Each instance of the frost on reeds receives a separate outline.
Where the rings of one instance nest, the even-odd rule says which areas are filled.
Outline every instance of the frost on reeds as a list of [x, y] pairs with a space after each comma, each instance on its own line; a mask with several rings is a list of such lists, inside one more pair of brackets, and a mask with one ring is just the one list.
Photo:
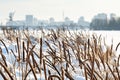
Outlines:
[[[39, 80], [52, 80], [56, 79], [61, 80], [67, 80], [65, 79], [76, 80], [78, 76], [79, 78], [84, 77], [83, 79], [86, 80], [119, 80], [120, 78], [120, 73], [119, 75], [120, 69], [119, 64], [120, 56], [115, 56], [115, 54], [113, 48], [113, 44], [110, 45], [112, 46], [107, 46], [101, 36], [93, 35], [85, 34], [81, 32], [73, 32], [64, 29], [50, 30], [45, 31], [44, 29], [40, 30], [38, 34], [35, 34], [34, 30], [33, 32], [28, 30], [10, 30], [4, 29], [3, 31], [4, 37], [0, 39], [0, 45], [4, 47], [0, 47], [0, 74], [4, 80], [26, 80], [30, 79]], [[8, 41], [10, 44], [14, 43], [17, 45], [13, 45], [14, 49], [8, 47]], [[7, 60], [8, 56], [6, 55], [10, 55], [11, 61]], [[118, 48], [120, 44], [120, 43], [116, 46], [116, 52]], [[103, 50], [103, 45], [105, 48], [105, 50]]]

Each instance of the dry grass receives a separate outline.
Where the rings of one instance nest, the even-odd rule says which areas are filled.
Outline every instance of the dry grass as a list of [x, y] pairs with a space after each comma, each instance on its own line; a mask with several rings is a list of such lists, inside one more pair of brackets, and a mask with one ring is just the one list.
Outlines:
[[[53, 79], [63, 80], [67, 78], [71, 80], [74, 80], [74, 74], [78, 74], [85, 77], [86, 80], [118, 80], [120, 79], [120, 75], [119, 73], [120, 71], [118, 67], [119, 67], [119, 63], [120, 57], [116, 57], [114, 52], [113, 49], [113, 43], [109, 48], [105, 43], [104, 46], [106, 46], [106, 52], [102, 52], [102, 45], [101, 36], [95, 36], [97, 35], [90, 36], [86, 34], [80, 33], [71, 33], [70, 31], [59, 29], [55, 31], [56, 30], [49, 30], [49, 33], [45, 33], [45, 31], [41, 29], [41, 33], [42, 37], [40, 38], [36, 38], [34, 39], [37, 43], [38, 44], [33, 43], [33, 41], [34, 35], [32, 35], [33, 37], [32, 39], [30, 38], [31, 34], [29, 34], [29, 31], [22, 31], [6, 30], [4, 29], [3, 31], [5, 38], [11, 42], [13, 42], [17, 43], [16, 47], [16, 51], [12, 50], [13, 49], [9, 50], [6, 45], [6, 41], [3, 39], [0, 40], [1, 42], [4, 46], [7, 52], [7, 54], [11, 54], [10, 53], [14, 55], [15, 59], [12, 70], [15, 71], [12, 73], [6, 61], [6, 58], [0, 47], [0, 51], [1, 58], [0, 67], [0, 75], [4, 78], [2, 79], [7, 80], [9, 75], [9, 79], [14, 80], [16, 80], [16, 74], [12, 74], [15, 73], [16, 68], [19, 68], [19, 72], [22, 71], [22, 80], [26, 80], [28, 79], [28, 75], [33, 75], [35, 80], [37, 80], [37, 74], [41, 74], [39, 76], [42, 78], [41, 76], [44, 75], [44, 79], [47, 80], [55, 80]], [[120, 44], [120, 42], [115, 49], [117, 50]], [[35, 47], [39, 44], [39, 48]], [[114, 56], [116, 59], [118, 60], [114, 60]], [[47, 47], [42, 47], [45, 46]]]

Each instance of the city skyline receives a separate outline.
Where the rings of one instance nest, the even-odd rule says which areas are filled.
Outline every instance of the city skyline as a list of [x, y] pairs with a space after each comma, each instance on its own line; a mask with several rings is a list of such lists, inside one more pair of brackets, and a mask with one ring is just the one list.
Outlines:
[[55, 21], [55, 19], [51, 17], [51, 18], [48, 19], [50, 20], [40, 20], [36, 18], [32, 15], [27, 15], [25, 16], [25, 20], [13, 20], [13, 19], [12, 15], [15, 13], [10, 13], [9, 16], [9, 21], [5, 24], [7, 25], [2, 25], [1, 23], [1, 26], [5, 26], [10, 27], [16, 29], [30, 28], [34, 28], [33, 29], [37, 28], [37, 29], [41, 27], [47, 28], [51, 28], [56, 27], [56, 28], [61, 27], [78, 28], [85, 29], [102, 30], [120, 30], [120, 17], [116, 16], [116, 14], [112, 13], [109, 15], [109, 19], [108, 16], [108, 15], [104, 13], [100, 13], [94, 16], [91, 22], [89, 22], [85, 21], [83, 16], [79, 18], [77, 23], [72, 20], [68, 17], [66, 17], [65, 16], [64, 21]]
[[90, 0], [92, 1], [84, 0], [10, 0], [12, 1], [8, 0], [0, 0], [0, 6], [1, 4], [0, 11], [0, 22], [3, 22], [7, 20], [8, 18], [9, 13], [13, 11], [15, 11], [16, 12], [14, 18], [14, 19], [18, 20], [22, 20], [26, 18], [23, 17], [27, 14], [31, 14], [38, 18], [39, 19], [43, 19], [47, 20], [51, 17], [55, 18], [56, 21], [62, 21], [63, 19], [63, 12], [65, 17], [69, 17], [69, 18], [75, 21], [77, 21], [80, 16], [84, 16], [86, 21], [91, 21], [94, 16], [95, 15], [99, 13], [105, 13], [109, 15], [110, 13], [114, 13], [119, 16], [120, 16], [120, 7], [119, 3], [120, 1], [118, 0]]

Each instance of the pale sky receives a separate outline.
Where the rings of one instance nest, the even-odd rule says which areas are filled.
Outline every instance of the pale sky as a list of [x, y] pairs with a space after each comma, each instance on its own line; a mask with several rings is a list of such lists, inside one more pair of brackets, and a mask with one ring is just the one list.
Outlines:
[[120, 0], [0, 0], [0, 22], [8, 19], [9, 12], [15, 11], [15, 14], [14, 19], [17, 20], [23, 20], [25, 19], [25, 15], [30, 14], [31, 14], [38, 18], [39, 19], [43, 19], [47, 20], [51, 17], [54, 17], [56, 21], [62, 21], [63, 19], [63, 12], [64, 10], [64, 14], [65, 18], [66, 16], [70, 18], [72, 20], [77, 21], [80, 16], [84, 16], [85, 18], [85, 20], [90, 21], [93, 17], [95, 15], [99, 13], [108, 13], [106, 14], [114, 13], [119, 16], [120, 16]]

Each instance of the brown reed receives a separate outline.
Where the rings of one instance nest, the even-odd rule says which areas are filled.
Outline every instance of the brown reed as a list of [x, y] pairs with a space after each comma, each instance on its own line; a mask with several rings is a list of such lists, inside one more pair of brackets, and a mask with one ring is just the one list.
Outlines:
[[[34, 76], [34, 79], [37, 80], [37, 75], [36, 77], [37, 71], [37, 69], [40, 74], [40, 76], [42, 75], [41, 73], [42, 69], [44, 72], [45, 80], [52, 80], [56, 78], [60, 79], [58, 80], [63, 80], [66, 78], [71, 79], [69, 80], [74, 80], [73, 75], [70, 71], [71, 69], [76, 74], [75, 70], [77, 64], [78, 65], [79, 67], [78, 71], [82, 69], [84, 70], [84, 76], [86, 80], [109, 80], [109, 76], [108, 73], [114, 77], [111, 79], [118, 80], [120, 79], [119, 68], [119, 63], [120, 55], [118, 56], [116, 61], [113, 62], [116, 64], [112, 64], [111, 61], [113, 60], [110, 60], [114, 54], [113, 49], [113, 42], [110, 47], [109, 49], [106, 44], [104, 39], [104, 44], [106, 47], [107, 51], [105, 52], [102, 51], [101, 46], [101, 36], [92, 35], [92, 37], [90, 37], [81, 33], [78, 33], [78, 34], [74, 32], [73, 34], [69, 31], [68, 31], [70, 36], [68, 36], [65, 32], [67, 31], [63, 31], [59, 29], [58, 31], [52, 30], [50, 30], [50, 33], [48, 37], [45, 36], [49, 34], [45, 34], [45, 33], [42, 29], [41, 33], [45, 35], [41, 38], [35, 40], [40, 40], [38, 43], [40, 47], [38, 50], [40, 52], [37, 52], [36, 47], [37, 46], [33, 44], [28, 31], [27, 30], [23, 32], [27, 41], [23, 41], [21, 45], [20, 41], [21, 37], [21, 33], [19, 30], [17, 34], [11, 37], [17, 36], [16, 40], [17, 46], [14, 46], [17, 48], [16, 51], [18, 54], [18, 59], [17, 56], [15, 54], [14, 50], [11, 49], [11, 51], [17, 61], [16, 63], [18, 62], [20, 64], [24, 62], [26, 70], [25, 71], [25, 75], [23, 71], [22, 74], [22, 79], [26, 80], [28, 75], [32, 72]], [[2, 67], [12, 80], [13, 80], [13, 77], [10, 72], [8, 68], [9, 68], [6, 61], [6, 56], [3, 55], [2, 50], [1, 48], [0, 50], [0, 54], [2, 58], [2, 62], [0, 62], [0, 64]], [[10, 37], [11, 34], [12, 36], [12, 32], [11, 30], [7, 30], [3, 33], [8, 37]], [[4, 79], [7, 79], [5, 73], [4, 75], [2, 70], [0, 70], [0, 73]], [[5, 47], [8, 54], [9, 54], [9, 51], [2, 39], [0, 40]], [[74, 65], [73, 64], [72, 59], [73, 59], [75, 58], [78, 63]], [[47, 46], [45, 50], [47, 51], [43, 52], [43, 47], [44, 45]], [[115, 50], [117, 51], [120, 44], [119, 42]], [[38, 62], [35, 58], [36, 55], [39, 60]], [[103, 66], [104, 72], [101, 69], [102, 65]], [[57, 73], [58, 74], [53, 74], [52, 70], [53, 71]], [[19, 68], [24, 68], [20, 66], [22, 65], [18, 65]], [[22, 59], [20, 63], [20, 60], [22, 54]], [[43, 53], [47, 53], [49, 55], [47, 55]], [[63, 66], [63, 63], [65, 63], [65, 66]], [[60, 66], [60, 69], [57, 67]], [[83, 46], [83, 48], [80, 47]], [[24, 56], [27, 55], [27, 57]], [[116, 72], [117, 74], [117, 75], [115, 74]], [[16, 75], [14, 74], [13, 74], [14, 76]], [[105, 76], [105, 77], [103, 76], [104, 74]], [[47, 73], [48, 70], [48, 75]], [[19, 33], [19, 37], [18, 35]]]
[[9, 76], [11, 80], [14, 80], [10, 72], [6, 66], [1, 62], [0, 61], [0, 65], [4, 68], [5, 71]]
[[7, 78], [1, 70], [0, 69], [0, 73], [4, 80], [9, 80]]
[[2, 50], [0, 46], [0, 54], [4, 63], [6, 67], [8, 66], [6, 60], [5, 56], [2, 54]]

